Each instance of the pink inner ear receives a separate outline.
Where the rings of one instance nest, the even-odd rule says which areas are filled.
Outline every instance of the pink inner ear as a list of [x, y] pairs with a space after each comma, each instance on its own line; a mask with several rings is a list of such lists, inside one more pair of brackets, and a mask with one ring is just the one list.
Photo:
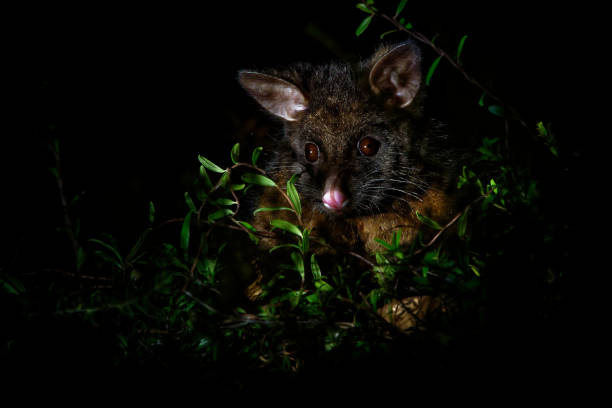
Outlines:
[[334, 210], [341, 210], [348, 202], [344, 194], [338, 189], [333, 188], [327, 191], [326, 191], [323, 197], [322, 201], [326, 208]]

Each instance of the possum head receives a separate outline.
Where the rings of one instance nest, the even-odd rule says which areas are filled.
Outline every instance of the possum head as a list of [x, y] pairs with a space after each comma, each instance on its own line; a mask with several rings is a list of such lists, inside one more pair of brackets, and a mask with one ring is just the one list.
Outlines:
[[368, 60], [354, 68], [346, 64], [331, 64], [320, 66], [298, 64], [287, 70], [262, 72], [244, 71], [239, 72], [239, 81], [245, 90], [266, 110], [284, 123], [285, 133], [283, 140], [278, 147], [277, 162], [301, 175], [297, 184], [304, 204], [333, 216], [365, 215], [386, 211], [393, 202], [417, 199], [424, 190], [424, 180], [418, 175], [421, 167], [418, 157], [421, 75], [419, 50], [411, 41], [392, 47], [382, 47]]

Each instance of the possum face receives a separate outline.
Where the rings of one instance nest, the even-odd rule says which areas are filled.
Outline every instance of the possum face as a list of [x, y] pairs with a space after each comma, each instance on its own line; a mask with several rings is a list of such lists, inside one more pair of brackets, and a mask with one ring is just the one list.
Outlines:
[[279, 152], [280, 161], [301, 176], [296, 184], [304, 202], [315, 210], [334, 216], [360, 215], [382, 212], [392, 201], [418, 199], [425, 187], [418, 175], [419, 165], [415, 155], [415, 132], [410, 112], [419, 111], [414, 102], [421, 85], [420, 54], [415, 44], [408, 42], [390, 49], [382, 49], [356, 71], [347, 65], [333, 64], [317, 67], [301, 64], [285, 72], [262, 73], [242, 70], [239, 75], [239, 82], [261, 106], [285, 123], [285, 151]]

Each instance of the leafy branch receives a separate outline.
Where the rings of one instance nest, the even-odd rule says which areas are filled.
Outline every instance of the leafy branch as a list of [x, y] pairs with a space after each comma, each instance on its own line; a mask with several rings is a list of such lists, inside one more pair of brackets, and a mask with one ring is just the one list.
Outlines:
[[395, 29], [382, 33], [381, 38], [388, 34], [395, 32], [403, 32], [432, 49], [438, 56], [431, 65], [426, 76], [426, 83], [429, 84], [432, 76], [442, 59], [446, 61], [456, 70], [461, 73], [465, 80], [482, 91], [481, 97], [479, 101], [479, 105], [483, 106], [485, 96], [494, 101], [499, 105], [489, 106], [489, 111], [498, 116], [504, 116], [505, 112], [509, 112], [511, 119], [515, 120], [520, 124], [533, 136], [538, 136], [531, 125], [530, 127], [516, 109], [509, 105], [466, 71], [463, 66], [460, 59], [465, 43], [467, 36], [463, 36], [460, 41], [454, 57], [437, 45], [434, 41], [423, 34], [413, 29], [412, 24], [406, 22], [404, 18], [399, 17], [406, 5], [406, 0], [403, 0], [398, 4], [395, 15], [391, 16], [378, 10], [374, 5], [373, 0], [357, 3], [357, 8], [362, 11], [369, 14], [360, 24], [355, 35], [361, 35], [368, 27], [373, 17], [379, 17], [389, 22]]

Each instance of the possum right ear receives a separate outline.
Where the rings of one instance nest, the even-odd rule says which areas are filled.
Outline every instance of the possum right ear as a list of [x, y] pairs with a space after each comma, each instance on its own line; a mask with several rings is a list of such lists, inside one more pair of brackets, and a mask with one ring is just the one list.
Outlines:
[[303, 93], [294, 85], [287, 81], [274, 76], [250, 71], [239, 71], [239, 81], [242, 86], [260, 105], [273, 114], [287, 121], [295, 121], [299, 119], [302, 113], [307, 107], [307, 101]]

